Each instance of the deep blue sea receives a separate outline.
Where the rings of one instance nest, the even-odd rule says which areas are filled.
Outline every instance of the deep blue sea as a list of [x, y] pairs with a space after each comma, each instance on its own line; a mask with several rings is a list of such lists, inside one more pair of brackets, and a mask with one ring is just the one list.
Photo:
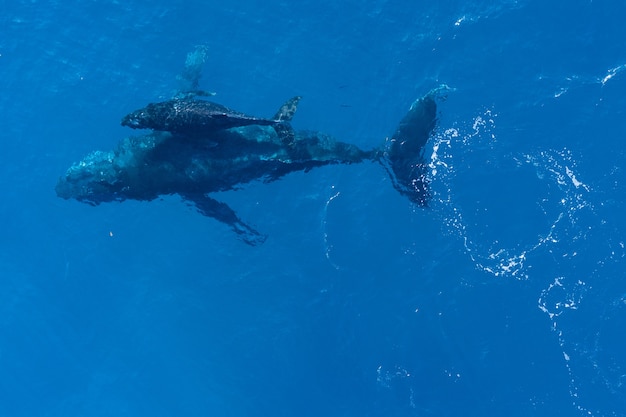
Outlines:
[[[625, 4], [608, 0], [281, 1], [0, 0], [0, 187], [2, 191], [0, 243], [0, 417], [209, 416], [219, 417], [626, 416], [626, 45]], [[417, 207], [393, 188], [389, 176], [378, 163], [336, 165], [291, 174], [273, 183], [252, 182], [237, 190], [212, 194], [269, 238], [256, 248], [241, 242], [225, 224], [199, 214], [174, 195], [148, 202], [126, 201], [93, 206], [56, 197], [55, 184], [68, 168], [93, 150], [110, 150], [134, 131], [119, 125], [122, 115], [175, 94], [187, 54], [200, 44], [209, 52], [200, 87], [217, 93], [213, 100], [246, 113], [268, 117], [290, 96], [303, 96], [293, 127], [321, 131], [365, 149], [381, 146], [414, 100], [445, 83], [448, 96], [438, 102], [438, 124], [425, 149], [432, 198], [427, 208]]]

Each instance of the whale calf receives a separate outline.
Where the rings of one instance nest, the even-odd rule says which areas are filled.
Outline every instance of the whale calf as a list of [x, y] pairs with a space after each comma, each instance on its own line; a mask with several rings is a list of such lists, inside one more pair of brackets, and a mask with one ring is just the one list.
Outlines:
[[192, 97], [176, 98], [167, 101], [149, 104], [144, 108], [131, 112], [122, 119], [121, 125], [137, 129], [150, 129], [158, 131], [163, 131], [190, 136], [205, 135], [215, 131], [237, 127], [253, 125], [267, 125], [271, 126], [290, 121], [294, 114], [300, 97], [296, 96], [285, 103], [273, 119], [265, 119], [247, 115], [210, 101], [197, 99]]

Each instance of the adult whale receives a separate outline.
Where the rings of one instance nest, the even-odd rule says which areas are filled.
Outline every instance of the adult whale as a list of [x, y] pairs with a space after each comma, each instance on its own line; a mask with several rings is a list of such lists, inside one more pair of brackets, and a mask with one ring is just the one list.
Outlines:
[[338, 141], [324, 133], [297, 130], [288, 142], [270, 126], [252, 125], [211, 131], [205, 135], [195, 135], [191, 138], [177, 133], [157, 131], [141, 136], [124, 138], [112, 151], [96, 151], [89, 154], [81, 161], [72, 165], [56, 184], [57, 196], [67, 199], [73, 199], [93, 205], [111, 201], [138, 200], [149, 201], [163, 195], [177, 194], [194, 205], [200, 213], [226, 223], [248, 244], [255, 245], [263, 242], [266, 237], [242, 221], [229, 206], [210, 197], [210, 193], [234, 189], [246, 183], [256, 180], [267, 182], [275, 180], [291, 172], [304, 171], [330, 164], [352, 164], [368, 160], [380, 162], [387, 170], [396, 189], [416, 204], [423, 206], [429, 200], [422, 151], [436, 123], [436, 98], [441, 90], [434, 90], [414, 102], [384, 146], [366, 152], [351, 144]]
[[239, 188], [243, 184], [256, 180], [269, 182], [295, 171], [306, 171], [329, 164], [351, 164], [369, 160], [381, 163], [390, 175], [395, 188], [417, 205], [425, 206], [429, 196], [423, 154], [423, 149], [436, 124], [437, 111], [436, 100], [447, 87], [441, 86], [415, 101], [383, 146], [365, 151], [351, 144], [338, 141], [326, 134], [310, 131], [294, 131], [289, 124], [300, 98], [295, 97], [284, 104], [272, 119], [260, 119], [228, 109], [218, 104], [192, 98], [208, 94], [197, 89], [202, 66], [206, 60], [207, 48], [199, 47], [188, 55], [185, 68], [179, 79], [182, 83], [177, 98], [133, 112], [123, 119], [123, 124], [135, 128], [152, 128], [152, 132], [144, 135], [125, 138], [113, 150], [92, 152], [69, 168], [56, 185], [57, 195], [65, 199], [73, 199], [93, 205], [113, 201], [136, 200], [149, 201], [163, 195], [177, 194], [195, 206], [199, 213], [226, 223], [248, 244], [254, 245], [264, 242], [265, 236], [243, 222], [229, 206], [210, 197], [211, 193]]

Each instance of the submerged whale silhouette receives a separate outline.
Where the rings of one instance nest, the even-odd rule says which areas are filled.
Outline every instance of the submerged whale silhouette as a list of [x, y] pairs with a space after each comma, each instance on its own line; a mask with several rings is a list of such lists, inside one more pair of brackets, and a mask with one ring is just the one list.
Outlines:
[[56, 184], [57, 195], [65, 199], [73, 199], [93, 205], [113, 201], [123, 201], [128, 199], [149, 201], [163, 195], [177, 194], [194, 205], [200, 213], [227, 224], [248, 244], [255, 245], [263, 242], [266, 237], [242, 221], [230, 207], [208, 196], [209, 193], [234, 189], [243, 184], [256, 180], [269, 182], [295, 171], [308, 171], [313, 168], [331, 164], [351, 164], [368, 160], [380, 162], [390, 175], [395, 189], [420, 206], [427, 204], [428, 194], [422, 151], [436, 123], [436, 89], [415, 101], [384, 146], [368, 151], [362, 150], [351, 144], [340, 142], [323, 133], [308, 131], [291, 131], [286, 136], [272, 126], [255, 124], [222, 129], [212, 129], [204, 133], [195, 130], [192, 137], [181, 132], [157, 131], [141, 136], [124, 138], [113, 151], [93, 151], [81, 161], [72, 165]]

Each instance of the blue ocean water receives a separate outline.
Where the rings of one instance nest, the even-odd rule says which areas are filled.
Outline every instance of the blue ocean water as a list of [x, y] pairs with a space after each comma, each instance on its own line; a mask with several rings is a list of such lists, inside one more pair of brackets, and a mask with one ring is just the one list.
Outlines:
[[[0, 20], [1, 126], [2, 249], [0, 261], [0, 416], [626, 416], [626, 287], [624, 261], [626, 59], [624, 5], [606, 0], [544, 2], [535, 0], [409, 2], [393, 0], [270, 2], [48, 1], [3, 1]], [[385, 171], [375, 163], [325, 167], [215, 195], [269, 238], [256, 248], [240, 242], [226, 225], [200, 215], [173, 196], [150, 202], [127, 201], [94, 207], [58, 198], [53, 187], [68, 167], [93, 149], [109, 150], [131, 132], [118, 124], [123, 115], [148, 103], [173, 96], [186, 55], [200, 44], [210, 52], [200, 86], [217, 93], [214, 100], [250, 114], [270, 116], [287, 97], [303, 95], [293, 127], [322, 131], [366, 149], [381, 145], [413, 100], [443, 83], [451, 88], [439, 107], [438, 126], [425, 151], [433, 197], [428, 208], [417, 208], [394, 190]]]

